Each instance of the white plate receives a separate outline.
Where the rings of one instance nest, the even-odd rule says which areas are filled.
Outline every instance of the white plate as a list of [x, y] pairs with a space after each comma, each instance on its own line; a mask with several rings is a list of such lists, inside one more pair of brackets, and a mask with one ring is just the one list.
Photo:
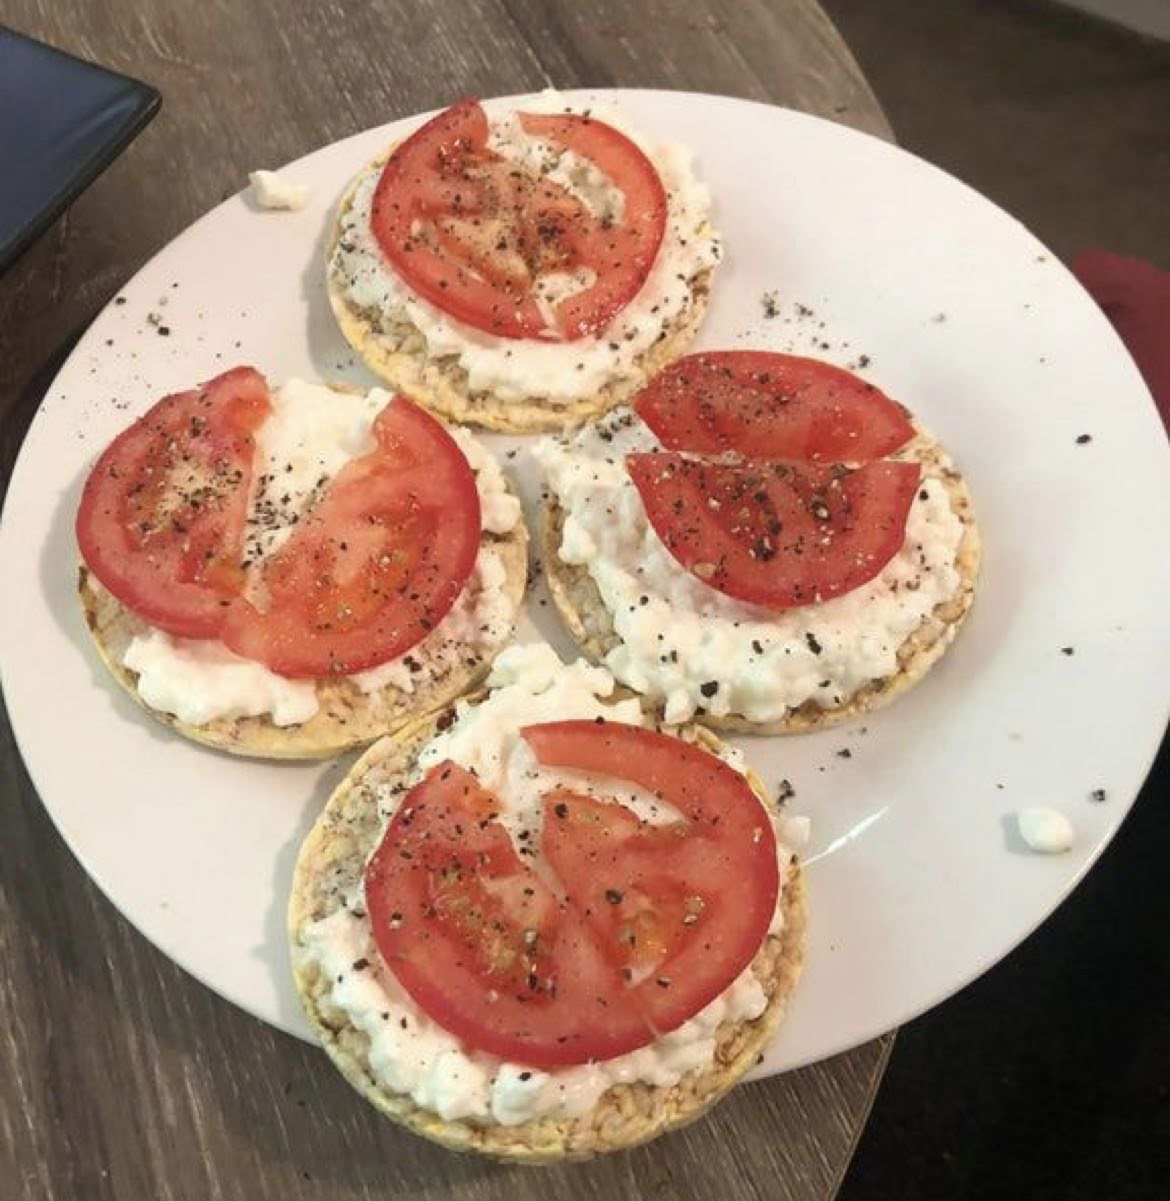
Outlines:
[[[919, 688], [889, 709], [835, 733], [743, 742], [768, 784], [789, 778], [798, 794], [789, 807], [812, 815], [808, 972], [761, 1072], [784, 1070], [854, 1046], [935, 1004], [996, 962], [1056, 907], [1105, 846], [1137, 792], [1164, 727], [1170, 666], [1170, 562], [1160, 542], [1170, 524], [1170, 457], [1146, 389], [1110, 326], [1064, 268], [1019, 224], [962, 184], [896, 148], [825, 121], [766, 106], [695, 95], [624, 91], [615, 97], [643, 130], [689, 142], [713, 191], [727, 250], [700, 345], [807, 350], [844, 364], [869, 356], [865, 374], [911, 406], [952, 450], [971, 481], [987, 548], [984, 577], [972, 618], [951, 652]], [[276, 1026], [307, 1037], [289, 977], [284, 937], [286, 893], [298, 844], [344, 767], [254, 765], [189, 745], [147, 718], [112, 685], [89, 647], [74, 597], [73, 517], [83, 475], [100, 447], [156, 398], [243, 360], [278, 380], [299, 373], [366, 382], [334, 327], [323, 292], [322, 233], [346, 179], [414, 121], [361, 134], [291, 164], [288, 176], [313, 188], [311, 205], [298, 213], [259, 212], [237, 195], [199, 221], [148, 264], [87, 332], [51, 389], [31, 428], [13, 476], [3, 530], [0, 646], [11, 719], [32, 778], [66, 842], [114, 904], [159, 948], [222, 995]], [[1023, 852], [1011, 816], [1021, 805], [1059, 805], [1080, 832], [1072, 853], [1047, 859]], [[551, 609], [533, 600], [524, 635], [544, 634], [569, 651]], [[529, 501], [535, 489], [520, 455], [515, 463]], [[765, 318], [764, 294], [776, 293], [779, 315]]]

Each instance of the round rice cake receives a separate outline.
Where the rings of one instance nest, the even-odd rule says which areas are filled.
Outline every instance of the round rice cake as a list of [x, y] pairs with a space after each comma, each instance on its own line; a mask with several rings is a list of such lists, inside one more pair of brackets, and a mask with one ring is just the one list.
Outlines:
[[[138, 692], [138, 674], [122, 661], [133, 639], [152, 628], [101, 586], [84, 564], [79, 567], [78, 594], [86, 626], [104, 666], [132, 698], [154, 718], [192, 741], [240, 756], [289, 760], [325, 759], [367, 744], [398, 727], [448, 704], [483, 681], [495, 656], [507, 645], [524, 596], [528, 566], [528, 530], [521, 514], [506, 534], [481, 531], [480, 548], [497, 556], [502, 572], [501, 591], [512, 618], [507, 632], [469, 654], [446, 654], [444, 662], [406, 689], [391, 682], [374, 691], [363, 691], [351, 678], [325, 678], [314, 682], [318, 710], [308, 720], [294, 725], [277, 725], [270, 715], [215, 718], [198, 726], [154, 707]], [[426, 657], [428, 642], [440, 656], [444, 650], [442, 623], [404, 657]], [[340, 398], [354, 394], [352, 389], [330, 385]], [[509, 492], [514, 494], [509, 480], [504, 479]]]
[[[758, 734], [806, 733], [841, 724], [890, 703], [920, 681], [949, 647], [972, 606], [981, 560], [981, 540], [967, 483], [937, 442], [918, 425], [916, 439], [892, 458], [913, 458], [923, 465], [924, 472], [943, 480], [952, 510], [963, 527], [955, 564], [960, 583], [952, 597], [937, 605], [904, 640], [897, 651], [897, 671], [892, 675], [868, 682], [837, 706], [827, 708], [810, 699], [772, 721], [754, 721], [735, 713], [718, 716], [703, 712], [694, 719], [714, 728], [732, 732]], [[550, 594], [570, 634], [587, 657], [600, 664], [620, 641], [598, 588], [584, 565], [567, 564], [559, 557], [565, 514], [555, 497], [550, 497], [544, 509], [541, 534], [543, 563]], [[662, 714], [664, 698], [642, 696], [650, 712]]]
[[[326, 283], [330, 304], [342, 334], [374, 376], [446, 420], [503, 433], [519, 434], [567, 430], [595, 418], [630, 399], [649, 379], [688, 350], [707, 311], [713, 268], [700, 269], [688, 282], [689, 300], [664, 326], [658, 339], [636, 358], [635, 371], [585, 395], [563, 402], [540, 396], [506, 401], [488, 391], [474, 390], [456, 355], [429, 356], [424, 334], [410, 322], [398, 322], [391, 333], [385, 326], [382, 312], [357, 306], [330, 269], [359, 185], [370, 174], [382, 170], [394, 146], [358, 174], [342, 197], [326, 244]], [[695, 236], [705, 239], [714, 235], [706, 223]]]
[[[329, 997], [330, 981], [324, 977], [317, 962], [301, 954], [303, 930], [336, 911], [361, 881], [366, 861], [382, 836], [378, 794], [408, 779], [419, 753], [450, 720], [450, 712], [422, 721], [376, 743], [366, 752], [335, 791], [301, 849], [295, 869], [288, 919], [295, 983], [309, 1021], [328, 1055], [349, 1081], [380, 1112], [414, 1132], [454, 1150], [478, 1152], [498, 1159], [536, 1164], [589, 1157], [638, 1145], [698, 1118], [750, 1070], [778, 1027], [803, 965], [806, 919], [804, 886], [799, 863], [794, 856], [784, 876], [781, 903], [783, 922], [779, 933], [769, 934], [750, 967], [768, 997], [765, 1010], [753, 1021], [723, 1022], [718, 1029], [712, 1065], [688, 1073], [672, 1088], [643, 1083], [612, 1084], [590, 1111], [579, 1117], [547, 1115], [515, 1125], [485, 1124], [464, 1120], [447, 1120], [387, 1087], [370, 1067], [368, 1038]], [[709, 730], [694, 726], [669, 732], [685, 735], [718, 754], [723, 746]], [[746, 776], [756, 794], [772, 812], [776, 808], [757, 776], [749, 771]]]

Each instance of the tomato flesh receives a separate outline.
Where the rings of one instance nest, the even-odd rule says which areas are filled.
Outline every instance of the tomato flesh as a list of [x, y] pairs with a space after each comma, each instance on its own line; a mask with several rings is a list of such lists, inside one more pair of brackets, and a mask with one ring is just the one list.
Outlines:
[[525, 861], [498, 820], [499, 802], [469, 773], [448, 760], [435, 768], [403, 799], [367, 869], [364, 892], [375, 941], [387, 966], [424, 1012], [474, 1049], [541, 1068], [609, 1059], [642, 1046], [686, 1021], [727, 988], [750, 963], [766, 937], [780, 887], [776, 845], [766, 813], [743, 776], [700, 748], [653, 731], [612, 723], [568, 721], [528, 727], [521, 732], [540, 762], [632, 781], [660, 797], [680, 815], [663, 825], [650, 825], [616, 802], [563, 789], [550, 790], [542, 799], [541, 872]]
[[907, 517], [920, 481], [919, 464], [881, 459], [856, 468], [764, 461], [736, 464], [694, 460], [673, 452], [628, 455], [626, 464], [653, 527], [669, 553], [689, 572], [726, 595], [775, 610], [821, 602], [849, 592], [877, 576], [903, 545]]
[[[391, 267], [421, 296], [464, 324], [507, 339], [573, 340], [601, 332], [640, 289], [657, 254], [665, 228], [666, 197], [658, 172], [637, 146], [611, 126], [584, 116], [519, 114], [524, 131], [589, 160], [624, 194], [621, 219], [605, 220], [548, 175], [510, 161], [488, 147], [489, 123], [479, 103], [468, 100], [438, 115], [402, 143], [387, 160], [374, 193], [370, 228]], [[581, 270], [593, 274], [593, 282], [550, 307], [538, 303], [538, 284], [545, 275]]]
[[239, 655], [261, 662], [283, 677], [319, 678], [358, 672], [391, 660], [420, 642], [452, 608], [474, 567], [480, 543], [481, 511], [473, 470], [448, 432], [436, 420], [402, 397], [395, 397], [374, 423], [375, 450], [347, 464], [280, 550], [266, 562], [262, 573], [269, 603], [263, 609], [242, 596], [232, 605], [221, 632], [222, 640]]
[[766, 351], [704, 352], [682, 358], [658, 374], [637, 396], [634, 408], [667, 449], [705, 454], [733, 451], [755, 458], [859, 463], [881, 458], [904, 446], [914, 435], [914, 429], [901, 407], [873, 385], [834, 365], [807, 358]]
[[110, 444], [87, 477], [76, 521], [76, 534], [82, 558], [97, 579], [122, 603], [152, 625], [180, 638], [216, 638], [227, 608], [243, 586], [242, 557], [255, 432], [270, 412], [269, 390], [261, 374], [244, 366], [219, 376], [199, 388], [165, 397]]
[[385, 964], [424, 1012], [474, 1049], [537, 1067], [554, 1067], [616, 1056], [644, 1044], [653, 1036], [635, 1007], [624, 999], [618, 970], [598, 951], [581, 916], [520, 858], [503, 826], [495, 819], [499, 805], [471, 774], [448, 760], [432, 769], [401, 803], [365, 873], [365, 897], [376, 944]]

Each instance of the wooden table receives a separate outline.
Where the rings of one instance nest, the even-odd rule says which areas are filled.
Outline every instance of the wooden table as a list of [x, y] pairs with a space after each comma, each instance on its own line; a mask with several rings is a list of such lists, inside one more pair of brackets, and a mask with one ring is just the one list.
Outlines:
[[[518, 1169], [449, 1154], [399, 1131], [364, 1105], [317, 1051], [254, 1021], [195, 982], [154, 949], [102, 898], [60, 842], [35, 796], [5, 718], [0, 729], [4, 824], [0, 859], [0, 1194], [39, 1201], [263, 1201], [388, 1196], [534, 1199], [539, 1197], [785, 1199], [816, 1201], [834, 1195], [879, 1082], [893, 1036], [818, 1066], [737, 1090], [709, 1119], [642, 1150], [586, 1165], [544, 1170]], [[888, 124], [846, 48], [813, 0], [554, 0], [386, 0], [378, 4], [347, 0], [199, 0], [8, 0], [3, 18], [19, 30], [154, 84], [165, 96], [161, 115], [132, 148], [0, 282], [0, 393], [5, 481], [27, 422], [74, 339], [130, 273], [198, 215], [243, 184], [248, 168], [281, 163], [356, 131], [469, 94], [488, 95], [557, 86], [637, 85], [723, 93], [793, 105], [889, 138]]]

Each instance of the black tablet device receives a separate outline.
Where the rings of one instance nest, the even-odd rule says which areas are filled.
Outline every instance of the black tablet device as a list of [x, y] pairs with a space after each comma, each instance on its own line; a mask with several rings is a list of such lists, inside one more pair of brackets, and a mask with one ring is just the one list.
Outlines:
[[0, 27], [0, 271], [4, 270], [117, 156], [151, 119], [161, 103], [158, 91], [144, 84], [82, 60]]

